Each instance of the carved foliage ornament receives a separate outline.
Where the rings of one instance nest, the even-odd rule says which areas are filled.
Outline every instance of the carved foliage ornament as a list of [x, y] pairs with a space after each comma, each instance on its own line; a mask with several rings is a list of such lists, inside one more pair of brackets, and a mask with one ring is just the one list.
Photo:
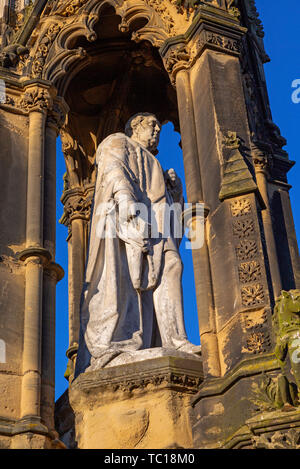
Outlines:
[[268, 412], [280, 409], [284, 412], [294, 410], [294, 406], [299, 404], [296, 391], [294, 385], [288, 382], [286, 378], [282, 374], [276, 375], [268, 375], [263, 372], [261, 383], [254, 382], [252, 386], [252, 396], [250, 400], [256, 407], [258, 411], [266, 411]]
[[68, 0], [70, 1], [59, 2], [59, 4], [58, 9], [54, 8], [55, 14], [65, 17], [67, 17], [75, 15], [79, 10], [88, 0]]
[[43, 89], [36, 87], [31, 90], [26, 92], [22, 98], [19, 103], [20, 108], [21, 108], [28, 112], [33, 111], [45, 111], [50, 108], [51, 108], [52, 104], [51, 99], [48, 93]]
[[231, 204], [231, 208], [232, 216], [235, 217], [239, 217], [245, 215], [249, 215], [251, 212], [251, 204], [249, 200], [247, 199], [236, 199], [238, 200], [234, 200]]
[[210, 47], [214, 49], [221, 50], [234, 55], [239, 55], [241, 50], [240, 41], [239, 39], [218, 34], [209, 31], [203, 30], [197, 40], [188, 44], [184, 43], [171, 47], [166, 53], [163, 58], [165, 67], [167, 71], [171, 76], [172, 83], [175, 83], [175, 77], [177, 72], [182, 69], [186, 69], [191, 67], [202, 52], [206, 47]]
[[42, 76], [44, 64], [45, 64], [49, 51], [53, 43], [61, 28], [61, 26], [53, 23], [50, 26], [41, 41], [39, 45], [35, 54], [35, 59], [32, 65], [32, 76], [35, 78], [39, 78]]
[[300, 449], [300, 429], [291, 429], [289, 430], [285, 430], [279, 431], [272, 433], [265, 433], [259, 436], [252, 437], [253, 446], [258, 449]]

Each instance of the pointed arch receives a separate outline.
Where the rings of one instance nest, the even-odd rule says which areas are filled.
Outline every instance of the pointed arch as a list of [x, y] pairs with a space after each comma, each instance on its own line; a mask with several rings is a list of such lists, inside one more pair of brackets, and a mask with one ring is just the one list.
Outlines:
[[26, 73], [34, 78], [39, 78], [50, 81], [57, 88], [74, 63], [81, 61], [86, 55], [86, 49], [78, 44], [84, 40], [91, 42], [98, 40], [95, 28], [106, 8], [110, 6], [114, 8], [116, 15], [120, 17], [119, 31], [131, 34], [131, 39], [137, 42], [147, 40], [156, 48], [161, 47], [168, 38], [178, 32], [174, 28], [174, 21], [167, 10], [152, 0], [125, 1], [121, 0], [71, 0], [67, 2], [56, 2], [51, 10], [43, 13], [30, 41], [34, 42], [28, 63]]

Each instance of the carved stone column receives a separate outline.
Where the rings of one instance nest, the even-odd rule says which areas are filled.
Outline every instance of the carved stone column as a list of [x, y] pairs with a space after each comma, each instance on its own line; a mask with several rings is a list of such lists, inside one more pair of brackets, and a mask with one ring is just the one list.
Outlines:
[[[220, 376], [220, 369], [218, 344], [215, 327], [214, 308], [209, 255], [207, 247], [207, 240], [205, 239], [203, 246], [199, 249], [192, 250], [196, 288], [200, 333], [202, 348], [204, 371], [204, 376]], [[194, 114], [194, 107], [190, 83], [190, 75], [188, 70], [180, 70], [176, 76], [176, 85], [180, 123], [180, 127], [185, 171], [188, 202], [193, 203], [204, 203], [203, 196], [203, 189], [198, 156], [198, 147], [196, 131], [196, 124]], [[192, 213], [191, 220], [192, 225], [194, 216]]]
[[19, 253], [19, 258], [25, 265], [25, 291], [24, 336], [23, 351], [20, 420], [15, 424], [12, 448], [52, 447], [51, 441], [56, 438], [55, 433], [50, 433], [53, 429], [54, 403], [55, 319], [55, 289], [56, 283], [63, 275], [62, 268], [55, 263], [55, 215], [56, 193], [55, 187], [56, 131], [46, 120], [52, 108], [54, 92], [48, 86], [28, 85], [19, 106], [28, 113], [29, 127], [27, 188], [26, 239], [26, 248]]
[[21, 253], [20, 259], [25, 261], [26, 269], [25, 309], [24, 330], [23, 367], [22, 393], [21, 400], [21, 417], [40, 417], [41, 366], [42, 303], [43, 266], [51, 257], [50, 253], [43, 248], [43, 213], [44, 177], [44, 142], [46, 113], [50, 103], [50, 97], [45, 89], [34, 86], [26, 91], [23, 101], [23, 107], [29, 111], [29, 137], [28, 160], [27, 207], [27, 218], [26, 239], [27, 249]]
[[289, 189], [292, 187], [287, 184], [281, 184], [281, 186], [278, 190], [278, 194], [280, 199], [285, 225], [285, 231], [287, 235], [287, 240], [290, 257], [291, 264], [292, 276], [294, 283], [293, 287], [300, 289], [300, 262], [299, 251], [295, 228], [294, 219], [292, 211], [291, 202], [289, 193]]
[[279, 296], [282, 288], [281, 278], [279, 269], [276, 245], [274, 236], [268, 190], [268, 172], [269, 160], [267, 155], [258, 148], [257, 147], [253, 149], [253, 159], [255, 170], [258, 188], [263, 199], [266, 208], [261, 211], [263, 223], [267, 250], [273, 289], [275, 298]]
[[56, 141], [59, 129], [63, 123], [67, 109], [66, 105], [63, 100], [55, 98], [53, 109], [49, 114], [46, 122], [45, 135], [45, 155], [44, 178], [45, 182], [44, 193], [44, 215], [43, 234], [44, 246], [51, 253], [52, 261], [48, 263], [44, 270], [43, 281], [43, 310], [42, 333], [42, 372], [41, 395], [41, 414], [42, 420], [49, 430], [54, 430], [55, 377], [55, 312], [56, 284], [64, 277], [64, 271], [55, 261], [56, 225]]
[[[202, 249], [193, 252], [199, 321], [205, 376], [219, 376], [228, 370], [225, 357], [224, 342], [220, 334], [229, 318], [234, 315], [236, 294], [235, 290], [225, 306], [222, 288], [228, 272], [221, 274], [222, 245], [220, 228], [220, 213], [226, 208], [219, 199], [225, 157], [222, 153], [222, 146], [225, 132], [233, 129], [246, 139], [250, 139], [240, 73], [239, 59], [240, 41], [246, 30], [240, 26], [237, 17], [218, 8], [200, 6], [194, 22], [187, 32], [185, 40], [178, 37], [178, 41], [167, 41], [161, 51], [166, 68], [177, 91], [184, 159], [187, 184], [188, 202], [204, 202], [210, 209], [206, 225], [207, 240]], [[233, 100], [238, 111], [233, 114], [229, 104]], [[230, 281], [238, 287], [235, 275]], [[219, 248], [215, 244], [217, 238], [221, 238]], [[251, 190], [256, 190], [255, 183]], [[228, 309], [228, 315], [223, 312]], [[229, 252], [224, 255], [228, 258]], [[219, 279], [224, 274], [224, 279]]]
[[52, 432], [54, 431], [54, 416], [55, 394], [55, 318], [56, 284], [64, 277], [64, 271], [59, 265], [53, 262], [49, 262], [44, 268], [43, 283], [43, 310], [42, 333], [42, 364], [41, 368], [42, 372], [41, 377], [41, 415], [43, 423], [47, 426], [48, 430]]
[[60, 222], [69, 227], [68, 246], [68, 257], [69, 261], [68, 265], [69, 285], [69, 346], [67, 352], [67, 356], [69, 359], [68, 369], [65, 375], [66, 379], [72, 378], [75, 367], [75, 362], [77, 354], [79, 338], [80, 318], [80, 299], [83, 286], [87, 247], [91, 203], [95, 186], [91, 185], [85, 189], [79, 187], [65, 191], [62, 198], [62, 201], [65, 207], [64, 214]]

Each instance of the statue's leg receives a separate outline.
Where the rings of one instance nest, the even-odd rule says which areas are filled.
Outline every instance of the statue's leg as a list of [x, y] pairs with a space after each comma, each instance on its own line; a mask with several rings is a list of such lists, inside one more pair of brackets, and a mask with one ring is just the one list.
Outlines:
[[183, 313], [182, 288], [181, 282], [182, 274], [182, 263], [179, 254], [174, 251], [166, 251], [164, 254], [161, 277], [158, 285], [153, 294], [154, 307], [163, 347], [174, 348], [178, 348], [182, 344], [187, 342], [187, 338], [185, 329]]

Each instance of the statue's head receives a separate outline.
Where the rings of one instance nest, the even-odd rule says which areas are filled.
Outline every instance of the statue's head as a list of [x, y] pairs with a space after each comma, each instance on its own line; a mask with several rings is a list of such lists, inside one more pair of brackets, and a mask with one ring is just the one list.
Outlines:
[[161, 125], [155, 115], [148, 113], [139, 113], [130, 118], [126, 125], [125, 130], [126, 135], [130, 137], [135, 141], [141, 144], [150, 151], [153, 152], [157, 149], [161, 129]]

